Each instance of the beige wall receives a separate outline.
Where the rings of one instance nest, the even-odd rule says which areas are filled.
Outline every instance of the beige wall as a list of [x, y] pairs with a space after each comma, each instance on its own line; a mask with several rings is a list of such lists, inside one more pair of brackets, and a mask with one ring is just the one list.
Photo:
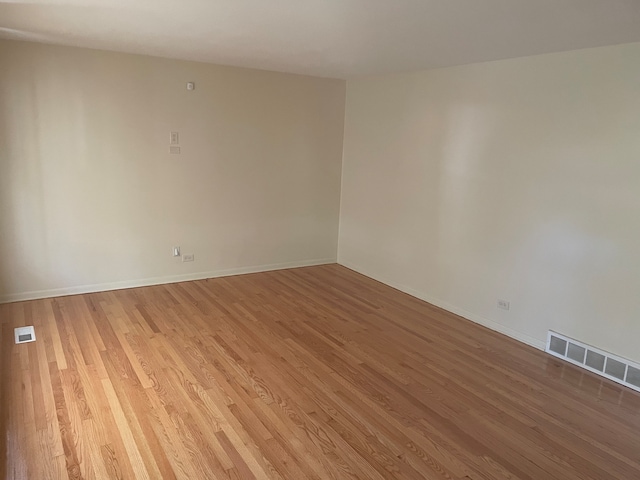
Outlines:
[[[345, 84], [339, 81], [79, 49], [0, 41], [0, 301], [202, 277], [336, 260], [361, 272], [539, 347], [550, 328], [640, 362], [636, 339], [640, 337], [640, 105], [640, 43], [352, 81], [348, 82], [339, 244], [338, 229]], [[180, 131], [181, 156], [168, 154], [169, 131]], [[194, 255], [197, 261], [185, 264], [170, 256], [173, 244]], [[508, 312], [495, 308], [498, 297], [512, 302]], [[196, 81], [196, 91], [187, 93], [184, 82]]]
[[[340, 232], [338, 258], [342, 264], [532, 344], [541, 347], [549, 328], [640, 362], [640, 94], [640, 44], [617, 46], [358, 80], [348, 81]], [[512, 302], [509, 312], [495, 308], [498, 297]]]
[[[80, 49], [1, 41], [0, 50], [0, 301], [296, 265], [336, 261], [345, 85], [339, 81]], [[180, 244], [183, 253], [195, 253], [195, 263], [182, 263], [171, 255], [171, 246]], [[169, 131], [179, 131], [182, 155], [169, 155]], [[196, 81], [196, 91], [186, 92], [186, 81]]]

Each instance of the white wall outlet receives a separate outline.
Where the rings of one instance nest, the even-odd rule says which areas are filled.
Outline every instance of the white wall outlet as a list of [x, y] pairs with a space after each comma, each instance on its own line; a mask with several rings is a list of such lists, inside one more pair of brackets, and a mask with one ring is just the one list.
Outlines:
[[169, 148], [170, 154], [180, 154], [181, 152], [181, 150], [179, 146], [170, 146], [170, 150]]
[[180, 257], [181, 255], [180, 251], [180, 247], [178, 246], [174, 246], [172, 250], [173, 256], [176, 257]]
[[187, 82], [186, 85], [187, 90], [189, 91], [193, 91], [195, 88], [195, 83], [193, 82]]
[[179, 143], [179, 133], [177, 132], [170, 132], [170, 145], [178, 145]]
[[497, 306], [499, 309], [508, 310], [506, 311], [510, 310], [510, 302], [505, 300], [499, 299], [497, 301]]
[[182, 257], [182, 261], [185, 262], [193, 262], [194, 260], [194, 254], [184, 254]]

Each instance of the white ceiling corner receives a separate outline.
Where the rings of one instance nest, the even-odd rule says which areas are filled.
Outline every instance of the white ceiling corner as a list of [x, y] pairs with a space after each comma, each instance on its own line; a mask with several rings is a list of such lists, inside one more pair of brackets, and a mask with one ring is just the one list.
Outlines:
[[0, 38], [18, 39], [151, 55], [319, 76], [340, 78], [456, 65], [560, 51], [640, 41], [640, 0], [268, 0], [38, 0], [0, 0]]

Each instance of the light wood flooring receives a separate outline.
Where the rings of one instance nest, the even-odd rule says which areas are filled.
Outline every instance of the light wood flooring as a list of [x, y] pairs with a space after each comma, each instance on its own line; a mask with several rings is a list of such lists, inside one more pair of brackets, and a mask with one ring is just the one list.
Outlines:
[[[464, 479], [468, 480], [509, 479], [640, 479], [640, 395], [339, 266], [330, 265], [1, 305], [0, 476], [11, 480], [82, 479]], [[35, 324], [37, 342], [13, 346], [13, 328]]]

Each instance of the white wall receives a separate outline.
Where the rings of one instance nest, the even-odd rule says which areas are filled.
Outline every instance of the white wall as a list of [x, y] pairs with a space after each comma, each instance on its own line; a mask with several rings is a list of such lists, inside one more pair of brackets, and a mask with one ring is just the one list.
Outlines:
[[[398, 75], [348, 81], [338, 261], [344, 265], [537, 346], [542, 346], [549, 328], [640, 362], [640, 131], [640, 43], [585, 50]], [[498, 297], [512, 302], [508, 312], [495, 308]]]
[[[348, 81], [339, 248], [337, 244], [345, 84], [339, 81], [129, 55], [0, 40], [0, 301], [331, 261], [337, 257], [345, 265], [539, 347], [550, 328], [640, 362], [640, 328], [640, 43], [360, 80]], [[180, 131], [182, 155], [168, 155], [168, 138], [170, 130]], [[173, 244], [196, 256], [195, 263], [183, 263], [169, 255]], [[509, 313], [496, 308], [497, 297], [512, 301]], [[196, 81], [196, 91], [187, 93], [184, 82]]]
[[[0, 301], [278, 267], [336, 261], [345, 85], [340, 81], [96, 51], [8, 41], [0, 41]], [[182, 263], [171, 255], [171, 246], [180, 244], [183, 253], [195, 253], [195, 263]], [[169, 131], [179, 131], [182, 155], [169, 155]], [[186, 92], [186, 81], [196, 81], [194, 92]]]

